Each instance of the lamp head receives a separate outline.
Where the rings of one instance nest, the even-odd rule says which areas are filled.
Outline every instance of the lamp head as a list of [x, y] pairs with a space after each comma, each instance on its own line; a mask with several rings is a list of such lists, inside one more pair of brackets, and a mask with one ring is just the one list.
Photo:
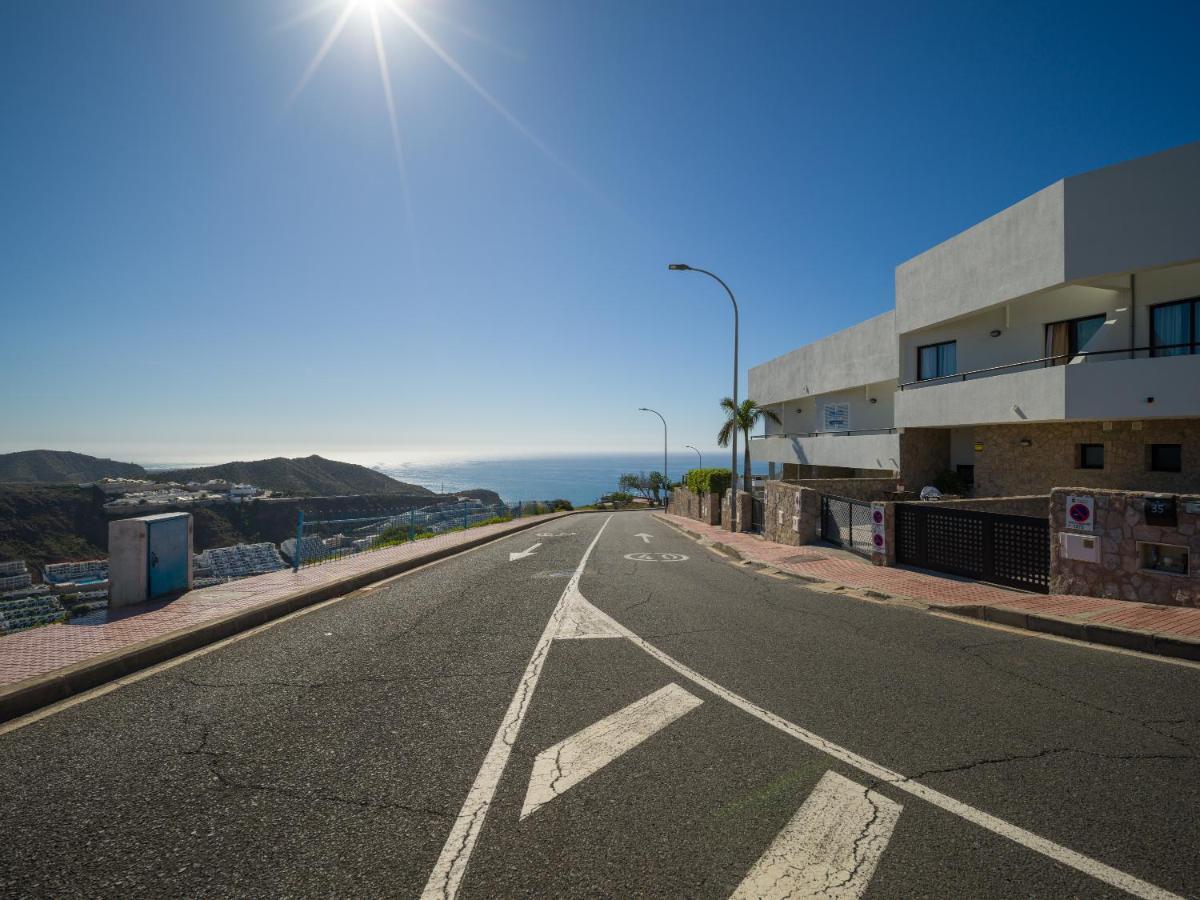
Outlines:
[[692, 269], [689, 265], [681, 263], [673, 263], [668, 266], [669, 270], [674, 271], [686, 271]]
[[637, 409], [639, 409], [639, 411], [649, 411], [648, 408], [642, 407]]

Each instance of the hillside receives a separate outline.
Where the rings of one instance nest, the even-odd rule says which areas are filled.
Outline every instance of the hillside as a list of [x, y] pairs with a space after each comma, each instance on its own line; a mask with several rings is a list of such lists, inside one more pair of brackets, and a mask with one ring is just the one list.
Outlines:
[[146, 474], [142, 466], [66, 451], [35, 450], [0, 454], [0, 482], [35, 483], [75, 483], [92, 481], [106, 477], [141, 477]]
[[359, 465], [335, 461], [313, 455], [308, 457], [289, 459], [281, 457], [249, 462], [236, 462], [196, 468], [153, 472], [151, 478], [162, 481], [193, 482], [217, 478], [236, 483], [249, 483], [259, 487], [290, 495], [323, 496], [340, 496], [358, 494], [400, 494], [433, 496], [433, 492], [425, 488], [399, 481], [381, 473]]

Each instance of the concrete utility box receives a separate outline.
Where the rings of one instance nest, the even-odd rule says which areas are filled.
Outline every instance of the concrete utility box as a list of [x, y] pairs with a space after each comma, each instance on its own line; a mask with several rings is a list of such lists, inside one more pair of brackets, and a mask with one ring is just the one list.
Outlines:
[[119, 608], [144, 603], [156, 598], [191, 589], [193, 573], [193, 521], [190, 513], [177, 512], [113, 521], [109, 525], [110, 608]]

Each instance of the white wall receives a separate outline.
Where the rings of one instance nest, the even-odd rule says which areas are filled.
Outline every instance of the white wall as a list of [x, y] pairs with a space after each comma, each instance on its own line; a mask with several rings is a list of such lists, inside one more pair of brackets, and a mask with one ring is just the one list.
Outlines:
[[[1015, 372], [991, 377], [931, 384], [907, 389], [898, 393], [896, 400], [896, 423], [898, 427], [946, 427], [976, 424], [1033, 421], [1061, 421], [1066, 415], [1065, 375], [1070, 366], [1057, 366]], [[1087, 366], [1098, 370], [1104, 366]]]
[[[1069, 419], [1088, 420], [1159, 418], [1180, 418], [1200, 416], [1200, 355], [1127, 359], [1103, 365], [1073, 366], [1060, 367], [1067, 373], [1065, 415]], [[1147, 397], [1154, 397], [1154, 403], [1147, 403]]]
[[896, 319], [897, 332], [904, 333], [990, 307], [1000, 302], [1060, 284], [1064, 281], [1064, 233], [1063, 182], [1059, 181], [897, 267], [895, 275]]
[[826, 434], [813, 437], [786, 438], [780, 437], [751, 440], [751, 457], [757, 461], [899, 471], [899, 435], [894, 433], [862, 435]]
[[897, 370], [895, 315], [890, 311], [823, 339], [749, 369], [749, 396], [763, 405], [846, 389], [895, 378]]
[[894, 404], [896, 381], [889, 380], [840, 391], [795, 398], [785, 402], [766, 405], [781, 418], [781, 426], [767, 422], [766, 434], [807, 434], [824, 430], [822, 406], [827, 403], [848, 403], [850, 431], [857, 431], [893, 428], [894, 421]]

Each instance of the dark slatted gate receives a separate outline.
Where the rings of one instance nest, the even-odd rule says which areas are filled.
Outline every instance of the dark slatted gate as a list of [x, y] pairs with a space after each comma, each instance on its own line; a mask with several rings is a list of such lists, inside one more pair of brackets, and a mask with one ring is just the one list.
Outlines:
[[873, 546], [872, 537], [871, 506], [869, 502], [827, 495], [821, 495], [821, 538], [842, 547], [869, 556]]
[[751, 531], [761, 534], [763, 532], [765, 508], [765, 501], [763, 497], [758, 495], [753, 495], [751, 505]]
[[927, 505], [896, 504], [896, 550], [898, 562], [1045, 594], [1049, 588], [1049, 528], [1047, 519]]

